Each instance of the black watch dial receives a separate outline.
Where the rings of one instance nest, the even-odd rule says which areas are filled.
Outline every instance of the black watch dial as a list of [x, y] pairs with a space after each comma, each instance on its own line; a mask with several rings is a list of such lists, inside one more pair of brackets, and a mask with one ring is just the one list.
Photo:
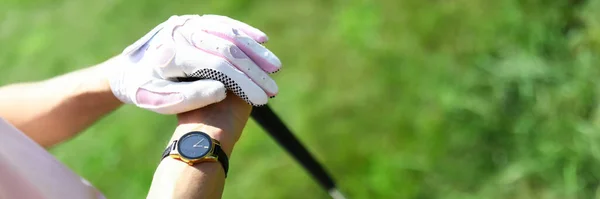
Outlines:
[[197, 131], [193, 132], [190, 132], [182, 136], [177, 145], [177, 148], [180, 155], [188, 159], [196, 159], [201, 158], [207, 154], [211, 149], [212, 143], [212, 139], [205, 133]]

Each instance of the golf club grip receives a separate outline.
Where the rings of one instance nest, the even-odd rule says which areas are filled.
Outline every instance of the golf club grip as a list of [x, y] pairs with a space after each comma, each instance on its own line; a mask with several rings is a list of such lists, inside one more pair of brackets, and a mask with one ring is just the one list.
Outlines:
[[304, 168], [308, 170], [313, 177], [327, 190], [335, 189], [335, 184], [332, 178], [303, 145], [299, 141], [272, 110], [269, 106], [266, 105], [261, 107], [253, 107], [251, 114], [252, 118], [264, 129], [265, 129], [270, 136], [276, 140], [278, 144], [287, 150]]

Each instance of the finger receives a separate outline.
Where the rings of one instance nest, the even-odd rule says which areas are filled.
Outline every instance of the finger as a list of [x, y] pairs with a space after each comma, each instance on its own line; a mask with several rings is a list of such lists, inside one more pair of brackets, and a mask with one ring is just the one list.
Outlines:
[[142, 108], [148, 109], [163, 114], [175, 114], [200, 108], [223, 100], [226, 96], [226, 89], [223, 83], [213, 80], [201, 80], [190, 82], [176, 82], [160, 79], [155, 79], [140, 87], [136, 93], [136, 100], [135, 104]]
[[268, 38], [266, 34], [258, 29], [251, 26], [247, 24], [242, 22], [225, 16], [215, 15], [204, 15], [201, 17], [211, 20], [226, 24], [231, 26], [232, 27], [242, 31], [249, 36], [254, 40], [260, 43], [264, 43], [268, 41]]
[[264, 90], [255, 83], [247, 76], [242, 72], [238, 70], [229, 62], [224, 58], [211, 54], [190, 46], [181, 46], [174, 61], [176, 65], [181, 66], [188, 77], [193, 77], [205, 79], [210, 79], [219, 81], [225, 84], [225, 87], [252, 105], [263, 105], [267, 103], [268, 97]]
[[220, 23], [207, 23], [200, 21], [192, 21], [189, 22], [191, 26], [185, 26], [182, 30], [183, 34], [191, 35], [193, 33], [198, 31], [199, 26], [200, 30], [231, 42], [237, 46], [259, 66], [266, 72], [269, 73], [277, 72], [281, 67], [281, 62], [277, 56], [276, 56], [269, 50], [246, 35], [242, 32], [226, 24]]
[[246, 36], [236, 36], [233, 43], [241, 49], [245, 53], [262, 68], [265, 72], [272, 73], [278, 72], [280, 69], [282, 64], [278, 57], [269, 50], [260, 44], [256, 43], [255, 41], [250, 38]]
[[260, 87], [270, 96], [275, 96], [278, 92], [278, 88], [274, 80], [244, 53], [239, 48], [229, 41], [201, 31], [192, 34], [191, 39], [192, 45], [203, 51], [220, 57], [226, 60], [236, 67], [239, 70], [243, 72], [254, 82]]
[[243, 32], [227, 24], [204, 19], [202, 20], [191, 20], [187, 22], [185, 26], [180, 29], [183, 34], [189, 37], [192, 33], [198, 32], [200, 30], [232, 42], [237, 46], [265, 71], [268, 73], [273, 73], [278, 71], [281, 67], [281, 62], [278, 57], [274, 55], [271, 51], [255, 41]]

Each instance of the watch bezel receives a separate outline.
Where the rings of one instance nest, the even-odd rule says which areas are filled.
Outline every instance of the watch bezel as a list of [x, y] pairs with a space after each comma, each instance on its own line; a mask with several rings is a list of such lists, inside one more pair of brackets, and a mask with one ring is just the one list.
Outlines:
[[[183, 158], [190, 160], [196, 160], [204, 158], [214, 149], [214, 143], [211, 137], [207, 134], [203, 132], [199, 131], [191, 131], [181, 136], [177, 143], [177, 150], [180, 156]], [[204, 136], [209, 143], [210, 148], [204, 153], [195, 157], [190, 157], [182, 153], [181, 146], [182, 141], [187, 137], [191, 136], [193, 135], [197, 135]]]

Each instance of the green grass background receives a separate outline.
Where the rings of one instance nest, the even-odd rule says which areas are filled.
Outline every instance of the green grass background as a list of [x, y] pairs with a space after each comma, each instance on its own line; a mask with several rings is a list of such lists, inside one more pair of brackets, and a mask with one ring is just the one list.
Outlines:
[[[114, 55], [173, 14], [208, 13], [226, 15], [244, 21], [265, 31], [272, 40], [266, 45], [280, 57], [284, 64], [283, 70], [274, 76], [280, 86], [281, 94], [270, 102], [272, 106], [337, 180], [340, 188], [350, 198], [490, 198], [600, 198], [600, 114], [598, 110], [600, 30], [600, 1], [484, 0], [305, 0], [292, 1], [270, 0], [169, 1], [149, 0], [1, 0], [0, 8], [0, 84], [39, 80], [98, 63]], [[110, 198], [144, 198], [160, 155], [176, 124], [174, 117], [159, 115], [129, 106], [111, 114], [79, 136], [50, 151], [79, 174], [88, 179]], [[316, 182], [254, 123], [250, 121], [234, 152], [223, 198], [328, 198]]]

